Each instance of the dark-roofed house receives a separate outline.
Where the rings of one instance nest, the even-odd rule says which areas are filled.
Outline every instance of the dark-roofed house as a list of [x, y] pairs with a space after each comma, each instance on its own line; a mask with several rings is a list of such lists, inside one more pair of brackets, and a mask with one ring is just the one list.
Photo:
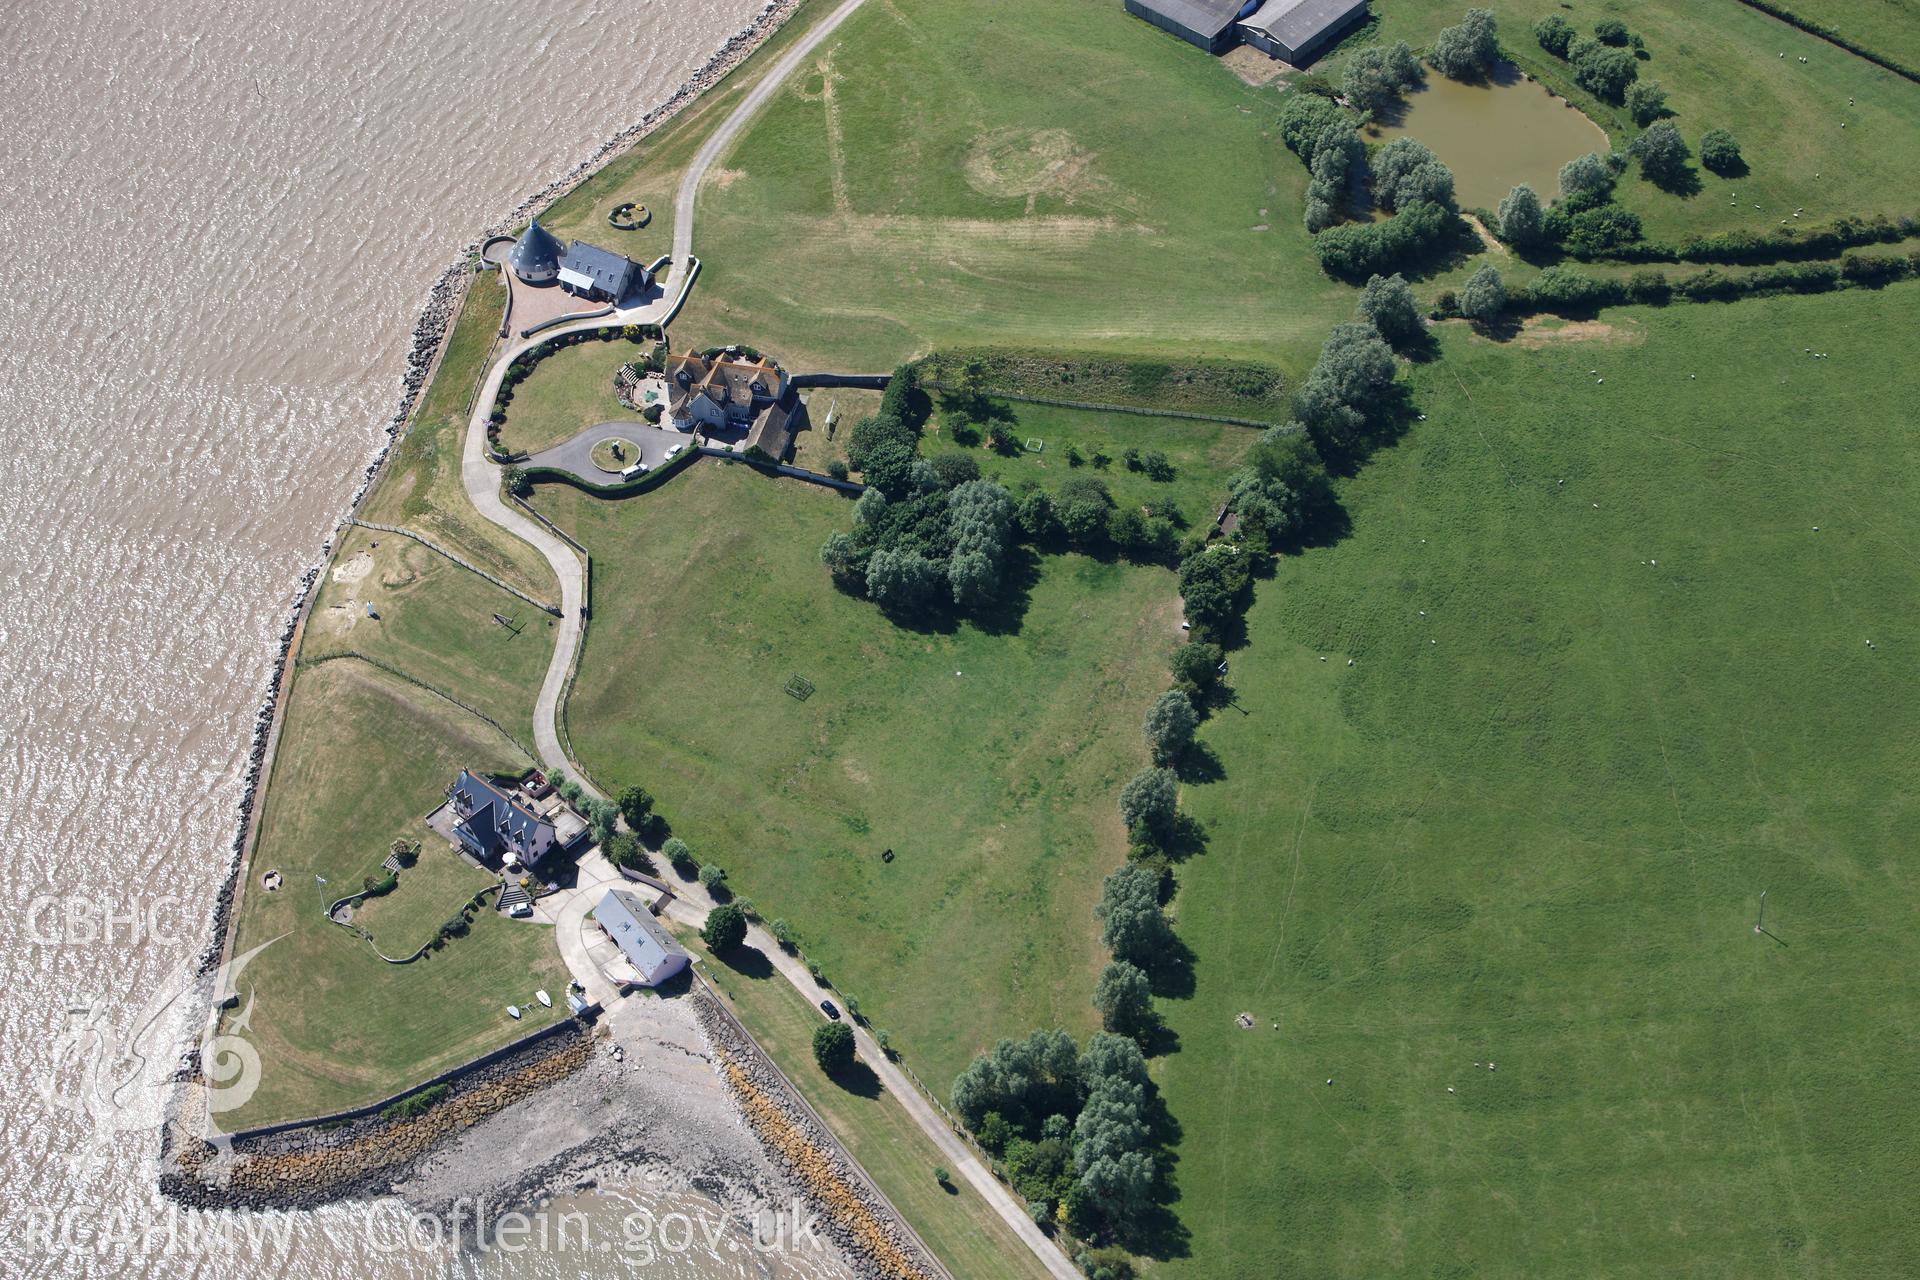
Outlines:
[[785, 374], [772, 360], [722, 354], [710, 357], [692, 353], [668, 356], [665, 372], [669, 390], [669, 415], [674, 426], [684, 430], [699, 424], [712, 428], [747, 426], [758, 414], [781, 401], [789, 391]]
[[552, 283], [558, 276], [562, 251], [559, 241], [532, 219], [528, 228], [515, 243], [508, 257], [508, 263], [518, 278], [528, 284], [543, 285]]
[[1342, 34], [1363, 18], [1367, 11], [1367, 0], [1265, 0], [1258, 10], [1240, 21], [1238, 30], [1245, 42], [1276, 58], [1296, 66], [1308, 64]]
[[614, 887], [608, 891], [594, 911], [594, 918], [604, 932], [614, 941], [637, 974], [642, 985], [656, 987], [688, 966], [689, 954], [656, 919], [643, 901], [630, 891]]
[[650, 287], [652, 278], [645, 268], [621, 255], [578, 240], [573, 240], [559, 264], [557, 275], [562, 288], [578, 295], [618, 303], [633, 289]]
[[745, 441], [747, 450], [758, 448], [775, 462], [785, 462], [792, 449], [795, 436], [807, 423], [805, 402], [801, 400], [795, 391], [789, 388], [784, 396], [770, 407], [759, 418]]
[[1259, 5], [1259, 0], [1123, 0], [1127, 11], [1157, 27], [1212, 53], [1223, 53], [1239, 40], [1234, 25], [1237, 19], [1251, 13]]
[[464, 769], [447, 792], [448, 804], [454, 818], [452, 829], [455, 836], [468, 851], [483, 861], [498, 859], [534, 865], [562, 844], [554, 823], [508, 792], [473, 772]]

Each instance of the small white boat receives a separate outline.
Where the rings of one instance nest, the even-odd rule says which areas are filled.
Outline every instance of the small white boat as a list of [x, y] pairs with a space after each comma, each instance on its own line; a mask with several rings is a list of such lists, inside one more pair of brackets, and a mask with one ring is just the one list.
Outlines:
[[543, 988], [535, 992], [536, 998], [543, 1007], [548, 1008], [552, 1008], [552, 1001], [548, 993]]
[[519, 1007], [515, 1005], [507, 1005], [507, 1013], [513, 1018], [517, 1020], [521, 1018], [522, 1013]]

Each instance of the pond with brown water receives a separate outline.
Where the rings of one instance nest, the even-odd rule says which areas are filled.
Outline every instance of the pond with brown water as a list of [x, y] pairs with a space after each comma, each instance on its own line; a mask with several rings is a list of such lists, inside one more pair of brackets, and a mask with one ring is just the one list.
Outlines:
[[1468, 85], [1429, 71], [1425, 85], [1407, 95], [1404, 108], [1364, 131], [1369, 143], [1385, 143], [1401, 137], [1414, 137], [1429, 147], [1455, 174], [1457, 199], [1463, 207], [1493, 208], [1517, 183], [1529, 183], [1545, 203], [1558, 194], [1558, 170], [1568, 161], [1589, 152], [1607, 153], [1611, 145], [1605, 132], [1583, 113], [1527, 77], [1511, 64], [1501, 63], [1488, 81]]

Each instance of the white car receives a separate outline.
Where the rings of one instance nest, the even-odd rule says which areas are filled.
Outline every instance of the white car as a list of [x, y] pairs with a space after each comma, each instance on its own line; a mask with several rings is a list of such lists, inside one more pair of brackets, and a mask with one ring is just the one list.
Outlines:
[[667, 450], [663, 460], [670, 460], [677, 456], [684, 448], [684, 444], [674, 444]]
[[650, 467], [645, 462], [638, 462], [620, 472], [623, 480], [630, 480], [649, 471]]
[[530, 918], [535, 913], [531, 903], [522, 902], [516, 904], [509, 908], [508, 914], [513, 918], [520, 919]]

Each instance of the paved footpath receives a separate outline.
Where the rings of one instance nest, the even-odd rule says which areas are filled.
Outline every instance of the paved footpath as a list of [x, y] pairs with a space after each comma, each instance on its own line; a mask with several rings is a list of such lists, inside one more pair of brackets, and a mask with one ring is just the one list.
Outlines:
[[[560, 583], [562, 616], [556, 629], [554, 653], [536, 703], [533, 728], [536, 749], [544, 766], [580, 776], [561, 746], [556, 727], [559, 705], [582, 636], [585, 583], [583, 565], [573, 550], [549, 530], [513, 509], [500, 495], [500, 468], [485, 456], [485, 422], [510, 362], [526, 350], [558, 334], [629, 324], [663, 323], [676, 312], [693, 280], [692, 232], [697, 191], [708, 171], [785, 80], [864, 0], [846, 0], [788, 50], [699, 149], [676, 194], [673, 260], [662, 298], [604, 317], [559, 326], [507, 346], [492, 365], [474, 403], [463, 446], [462, 481], [470, 500], [483, 516], [541, 551]], [[978, 1192], [1057, 1280], [1079, 1280], [1080, 1274], [1060, 1247], [1036, 1227], [1025, 1207], [993, 1175], [863, 1029], [855, 1025], [855, 1038], [863, 1059], [941, 1153], [951, 1169]], [[589, 889], [556, 906], [556, 937], [569, 968], [594, 995], [611, 990], [585, 951], [579, 924], [599, 897]], [[796, 958], [786, 953], [756, 924], [747, 936], [812, 1005], [820, 989]], [[698, 883], [678, 888], [669, 916], [698, 928], [714, 903]], [[596, 851], [588, 856], [597, 887], [602, 868], [613, 873]]]
[[[961, 1139], [864, 1028], [848, 1015], [861, 1059], [874, 1071], [880, 1082], [934, 1143], [947, 1167], [976, 1190], [1058, 1280], [1080, 1280], [1081, 1275], [1053, 1240], [1043, 1233], [1005, 1185], [999, 1182], [970, 1146]], [[796, 956], [783, 950], [760, 925], [749, 923], [746, 942], [763, 952], [781, 975], [805, 997], [823, 1023], [826, 1019], [816, 1002], [823, 997], [823, 990]], [[678, 888], [666, 914], [678, 923], [698, 928], [715, 904], [702, 885], [697, 882]]]
[[676, 264], [684, 264], [691, 259], [693, 225], [697, 193], [709, 170], [730, 147], [748, 120], [766, 105], [791, 73], [862, 4], [864, 0], [845, 0], [829, 16], [802, 37], [751, 90], [724, 122], [705, 140], [687, 169], [676, 193], [674, 213], [673, 258]]

